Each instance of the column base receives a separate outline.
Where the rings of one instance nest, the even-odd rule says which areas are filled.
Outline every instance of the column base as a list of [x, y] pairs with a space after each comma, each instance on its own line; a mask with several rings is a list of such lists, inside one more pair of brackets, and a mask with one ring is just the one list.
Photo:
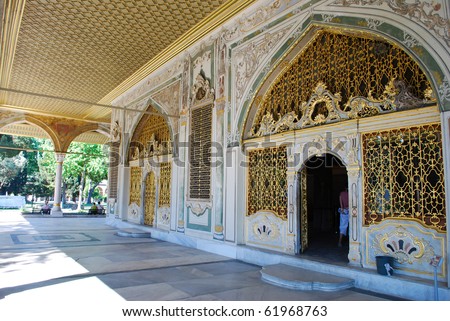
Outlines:
[[354, 266], [362, 267], [362, 259], [361, 255], [360, 250], [359, 251], [361, 244], [358, 242], [352, 241], [350, 242], [348, 258], [349, 260], [349, 265]]
[[52, 208], [51, 213], [50, 211], [50, 216], [57, 217], [63, 217], [63, 213], [61, 209], [62, 208]]
[[221, 233], [214, 233], [213, 235], [213, 239], [223, 241], [224, 239], [224, 235]]

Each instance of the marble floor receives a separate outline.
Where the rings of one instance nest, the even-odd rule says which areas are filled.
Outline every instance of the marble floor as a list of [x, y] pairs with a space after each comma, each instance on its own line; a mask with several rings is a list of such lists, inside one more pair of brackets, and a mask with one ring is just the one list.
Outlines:
[[25, 218], [16, 211], [0, 211], [0, 258], [1, 266], [0, 291], [0, 304], [26, 298], [39, 301], [45, 288], [45, 300], [55, 300], [62, 295], [67, 300], [101, 300], [154, 301], [184, 300], [207, 301], [217, 300], [244, 301], [328, 301], [334, 300], [353, 301], [372, 301], [397, 300], [394, 298], [359, 290], [354, 288], [336, 292], [298, 291], [277, 287], [261, 281], [260, 271], [261, 267], [207, 252], [149, 238], [129, 238], [116, 236], [117, 229], [105, 224], [105, 218], [55, 218], [47, 217]]

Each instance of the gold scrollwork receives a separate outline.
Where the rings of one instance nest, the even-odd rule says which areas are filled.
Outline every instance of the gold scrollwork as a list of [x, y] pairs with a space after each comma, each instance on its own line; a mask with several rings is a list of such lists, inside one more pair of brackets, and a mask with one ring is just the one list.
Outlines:
[[259, 211], [271, 211], [283, 220], [287, 220], [287, 207], [288, 203], [287, 196], [287, 154], [286, 145], [281, 147], [273, 148], [260, 149], [249, 152], [249, 169], [248, 192], [248, 196], [247, 215], [249, 216]]
[[362, 134], [364, 177], [364, 224], [367, 226], [371, 224], [378, 223], [388, 218], [415, 220], [427, 227], [432, 228], [439, 232], [446, 232], [446, 220], [443, 155], [440, 124], [429, 124], [415, 127], [403, 128], [366, 133]]
[[130, 150], [129, 160], [140, 158], [160, 155], [164, 155], [172, 153], [172, 145], [169, 128], [167, 123], [163, 116], [158, 113], [156, 109], [150, 106], [147, 111], [156, 114], [145, 114], [137, 126], [132, 138], [133, 146]]
[[165, 206], [170, 207], [171, 201], [171, 163], [169, 162], [165, 162], [160, 164], [160, 170], [159, 193], [159, 199], [158, 206], [160, 207]]
[[130, 204], [134, 203], [140, 206], [141, 196], [141, 189], [142, 169], [139, 167], [131, 167], [130, 189], [130, 197], [129, 204]]
[[417, 63], [400, 48], [393, 44], [379, 40], [324, 31], [320, 31], [318, 36], [294, 60], [284, 73], [280, 75], [263, 96], [247, 137], [263, 136], [291, 130], [354, 118], [367, 117], [383, 113], [424, 106], [435, 103], [429, 82]]
[[153, 171], [150, 171], [147, 176], [146, 180], [145, 197], [145, 201], [144, 224], [152, 226], [154, 221], [155, 213], [155, 204], [156, 190], [155, 175]]

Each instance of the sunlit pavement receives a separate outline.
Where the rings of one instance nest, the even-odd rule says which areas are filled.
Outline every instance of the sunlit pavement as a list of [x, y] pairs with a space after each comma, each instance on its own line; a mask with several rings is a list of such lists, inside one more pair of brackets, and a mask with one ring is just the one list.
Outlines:
[[0, 211], [0, 318], [4, 320], [1, 316], [34, 315], [33, 309], [41, 310], [50, 308], [52, 312], [59, 307], [64, 307], [64, 313], [75, 313], [94, 305], [106, 305], [112, 307], [126, 301], [163, 301], [184, 300], [207, 301], [303, 301], [307, 300], [328, 301], [338, 300], [347, 301], [376, 301], [390, 299], [382, 296], [353, 289], [335, 292], [297, 291], [276, 287], [262, 282], [260, 278], [260, 267], [210, 253], [148, 238], [125, 238], [116, 235], [117, 230], [105, 224], [105, 218], [61, 218], [43, 217], [25, 218], [17, 211]]

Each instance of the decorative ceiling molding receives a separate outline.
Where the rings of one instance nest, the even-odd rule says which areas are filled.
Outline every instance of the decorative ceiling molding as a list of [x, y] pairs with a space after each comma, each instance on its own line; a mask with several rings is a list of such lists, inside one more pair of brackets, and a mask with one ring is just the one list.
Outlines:
[[[0, 6], [2, 6], [2, 14], [3, 22], [1, 32], [0, 68], [0, 87], [8, 87], [12, 68], [17, 41], [24, 8], [25, 4], [25, 0], [12, 0], [3, 2]], [[4, 93], [0, 93], [0, 103], [2, 102]]]

